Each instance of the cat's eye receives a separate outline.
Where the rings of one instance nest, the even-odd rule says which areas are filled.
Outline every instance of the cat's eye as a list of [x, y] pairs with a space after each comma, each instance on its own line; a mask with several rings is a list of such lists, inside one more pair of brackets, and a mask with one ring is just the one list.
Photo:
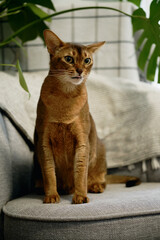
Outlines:
[[90, 64], [91, 62], [91, 58], [87, 58], [84, 60], [85, 64]]
[[66, 62], [71, 64], [75, 62], [74, 61], [73, 57], [69, 56], [65, 56], [64, 58]]

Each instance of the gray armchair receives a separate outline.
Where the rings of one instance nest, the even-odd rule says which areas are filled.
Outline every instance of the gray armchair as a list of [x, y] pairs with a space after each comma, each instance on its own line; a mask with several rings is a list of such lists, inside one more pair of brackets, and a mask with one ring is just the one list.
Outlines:
[[[19, 240], [23, 239], [27, 240], [32, 239], [36, 240], [61, 239], [127, 239], [160, 239], [160, 183], [143, 183], [137, 187], [127, 188], [122, 184], [108, 185], [103, 194], [89, 194], [90, 203], [81, 205], [75, 205], [71, 204], [72, 195], [62, 196], [60, 204], [43, 204], [43, 196], [37, 195], [31, 193], [31, 184], [33, 164], [32, 163], [32, 153], [22, 137], [15, 128], [11, 121], [1, 112], [0, 120], [1, 134], [1, 151], [0, 162], [1, 166], [0, 171], [0, 186], [1, 192], [0, 196], [1, 218], [0, 228], [1, 230], [1, 239], [10, 240], [14, 239]], [[109, 172], [123, 174], [128, 172], [125, 167], [120, 169], [113, 169]], [[136, 164], [136, 169], [129, 173], [139, 176], [141, 172], [140, 164]], [[148, 170], [147, 174], [151, 174], [148, 160]]]
[[[60, 204], [43, 204], [43, 196], [35, 194], [32, 190], [33, 178], [33, 136], [36, 107], [40, 86], [48, 68], [48, 58], [47, 51], [41, 42], [34, 41], [26, 46], [28, 57], [27, 63], [22, 55], [23, 69], [29, 71], [25, 74], [31, 93], [31, 99], [20, 89], [16, 77], [3, 72], [0, 73], [1, 82], [0, 97], [0, 221], [0, 239], [7, 240], [40, 240], [85, 239], [134, 240], [142, 239], [146, 240], [160, 239], [160, 166], [158, 157], [160, 153], [159, 124], [160, 113], [159, 104], [154, 105], [154, 101], [148, 101], [155, 95], [158, 102], [159, 91], [144, 82], [138, 89], [140, 79], [136, 61], [134, 40], [132, 34], [130, 19], [114, 12], [99, 10], [90, 10], [57, 17], [53, 20], [50, 27], [65, 41], [72, 41], [84, 43], [106, 40], [108, 44], [95, 58], [95, 63], [93, 71], [104, 76], [100, 83], [105, 83], [107, 87], [105, 91], [96, 90], [95, 96], [102, 93], [108, 97], [106, 108], [109, 112], [111, 104], [114, 108], [114, 114], [104, 115], [105, 124], [99, 119], [94, 104], [90, 103], [92, 112], [96, 119], [97, 128], [100, 135], [106, 134], [105, 139], [107, 150], [108, 174], [134, 175], [141, 178], [142, 183], [138, 186], [131, 188], [126, 188], [124, 184], [116, 184], [108, 185], [104, 193], [100, 194], [88, 194], [90, 199], [89, 204], [75, 205], [71, 204], [72, 195], [61, 196]], [[118, 7], [125, 11], [132, 12], [133, 6], [127, 3], [101, 3], [101, 5]], [[120, 104], [123, 96], [127, 104], [127, 110], [118, 112], [115, 91], [119, 96]], [[136, 136], [135, 132], [139, 112], [141, 116], [141, 121], [144, 125]], [[125, 116], [136, 109], [136, 117], [126, 120]], [[147, 128], [147, 123], [153, 116], [156, 124], [152, 124], [154, 128]], [[94, 5], [89, 2], [77, 1], [75, 6]], [[90, 99], [92, 99], [92, 77], [88, 86]], [[118, 129], [122, 130], [126, 123], [128, 128], [120, 135]], [[144, 144], [142, 132], [146, 134], [147, 145]], [[143, 104], [134, 104], [138, 96]], [[116, 121], [118, 116], [120, 120], [124, 120], [121, 126]], [[70, 7], [58, 5], [57, 10]], [[120, 143], [124, 140], [125, 144], [118, 144], [118, 138]], [[146, 109], [150, 111], [146, 115]], [[139, 142], [143, 148], [139, 148]], [[122, 84], [117, 87], [118, 82]], [[134, 145], [134, 149], [129, 148]], [[122, 94], [122, 85], [124, 90]]]

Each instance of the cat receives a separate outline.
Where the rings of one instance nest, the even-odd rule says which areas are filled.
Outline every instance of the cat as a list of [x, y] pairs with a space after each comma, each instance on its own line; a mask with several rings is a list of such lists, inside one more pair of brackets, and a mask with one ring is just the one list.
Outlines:
[[73, 194], [72, 203], [77, 204], [88, 203], [89, 199], [86, 192], [99, 193], [103, 193], [107, 183], [114, 182], [126, 182], [130, 180], [136, 181], [136, 178], [124, 177], [117, 178], [110, 176], [107, 181], [106, 150], [104, 145], [101, 140], [97, 137], [96, 129], [94, 121], [89, 111], [87, 96], [87, 91], [85, 83], [93, 65], [93, 53], [103, 46], [105, 42], [100, 42], [88, 45], [87, 46], [64, 42], [54, 33], [47, 29], [44, 32], [44, 37], [47, 48], [50, 55], [50, 67], [48, 75], [45, 79], [41, 89], [40, 96], [37, 107], [37, 115], [35, 131], [35, 161], [37, 166], [40, 167], [42, 174], [44, 191], [45, 195], [44, 199], [44, 203], [58, 203], [60, 200], [60, 194]]

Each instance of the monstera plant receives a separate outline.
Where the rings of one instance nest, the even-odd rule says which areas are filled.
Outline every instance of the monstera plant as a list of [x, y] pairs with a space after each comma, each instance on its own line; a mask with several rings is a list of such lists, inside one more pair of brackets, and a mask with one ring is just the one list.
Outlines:
[[[150, 6], [150, 14], [149, 18], [146, 18], [146, 14], [142, 8], [140, 8], [134, 11], [132, 18], [133, 30], [134, 33], [140, 30], [143, 30], [140, 37], [137, 42], [137, 47], [140, 47], [143, 43], [143, 47], [139, 56], [138, 60], [138, 64], [141, 69], [144, 70], [146, 65], [147, 65], [147, 79], [151, 80], [152, 81], [154, 80], [156, 68], [158, 67], [159, 71], [158, 76], [158, 81], [160, 84], [160, 31], [160, 0], [153, 0]], [[153, 50], [151, 51], [152, 46]]]
[[[132, 22], [133, 28], [133, 34], [140, 30], [141, 30], [140, 36], [137, 42], [137, 48], [141, 48], [141, 50], [138, 59], [138, 65], [141, 70], [146, 71], [146, 75], [147, 79], [153, 81], [155, 77], [156, 69], [159, 68], [158, 81], [160, 84], [160, 0], [152, 0], [150, 6], [150, 14], [148, 18], [146, 17], [146, 13], [140, 6], [142, 0], [127, 0], [137, 6], [137, 8], [132, 15], [114, 8], [99, 6], [98, 7], [94, 6], [78, 8], [66, 9], [63, 11], [57, 12], [51, 0], [0, 0], [0, 20], [7, 19], [10, 26], [14, 33], [6, 39], [0, 43], [0, 47], [2, 47], [9, 43], [13, 41], [19, 46], [21, 46], [26, 42], [34, 39], [38, 37], [44, 38], [42, 34], [44, 29], [48, 28], [47, 21], [51, 21], [51, 19], [58, 15], [59, 15], [74, 11], [83, 11], [94, 8], [108, 9], [119, 12], [130, 17]], [[16, 65], [10, 65], [17, 68], [19, 73], [19, 78], [21, 86], [28, 92], [29, 92], [28, 88], [22, 73], [19, 62], [18, 60]], [[44, 7], [53, 11], [51, 14], [45, 12], [42, 7]]]

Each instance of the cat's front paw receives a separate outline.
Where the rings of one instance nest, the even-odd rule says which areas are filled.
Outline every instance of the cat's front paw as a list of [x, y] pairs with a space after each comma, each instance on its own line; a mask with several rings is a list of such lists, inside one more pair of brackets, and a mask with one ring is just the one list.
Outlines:
[[60, 196], [57, 194], [50, 196], [45, 196], [43, 203], [59, 203], [60, 201]]
[[79, 204], [88, 203], [89, 202], [89, 198], [87, 196], [83, 196], [75, 194], [74, 195], [72, 199], [72, 203], [75, 204]]

